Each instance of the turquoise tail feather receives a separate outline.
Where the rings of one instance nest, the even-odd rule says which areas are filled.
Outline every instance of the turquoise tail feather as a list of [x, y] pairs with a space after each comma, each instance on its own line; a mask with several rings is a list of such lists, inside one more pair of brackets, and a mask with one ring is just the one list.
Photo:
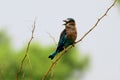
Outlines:
[[51, 58], [51, 60], [55, 57], [58, 52], [54, 51], [56, 52], [54, 52], [47, 58]]

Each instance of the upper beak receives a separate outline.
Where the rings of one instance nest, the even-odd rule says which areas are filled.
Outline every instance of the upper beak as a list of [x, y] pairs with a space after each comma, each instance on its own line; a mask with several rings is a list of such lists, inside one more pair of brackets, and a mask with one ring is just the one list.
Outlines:
[[68, 22], [65, 20], [63, 20], [63, 22]]

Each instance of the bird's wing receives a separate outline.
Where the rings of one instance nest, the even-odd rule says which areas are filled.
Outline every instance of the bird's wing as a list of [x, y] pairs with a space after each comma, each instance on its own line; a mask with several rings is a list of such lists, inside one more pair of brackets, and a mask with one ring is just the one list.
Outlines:
[[61, 34], [60, 37], [58, 45], [60, 44], [64, 44], [64, 43], [66, 40], [66, 29], [64, 29]]
[[64, 29], [61, 34], [60, 37], [58, 44], [58, 48], [57, 46], [58, 49], [62, 49], [67, 39], [66, 32], [66, 30]]

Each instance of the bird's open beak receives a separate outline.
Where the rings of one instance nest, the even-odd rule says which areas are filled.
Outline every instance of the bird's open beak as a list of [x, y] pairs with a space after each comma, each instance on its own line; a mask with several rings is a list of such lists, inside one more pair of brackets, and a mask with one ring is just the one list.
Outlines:
[[63, 20], [63, 22], [65, 22], [63, 25], [67, 25], [66, 24], [66, 20]]
[[66, 22], [62, 25], [66, 25], [67, 24], [67, 20], [63, 20], [63, 22]]

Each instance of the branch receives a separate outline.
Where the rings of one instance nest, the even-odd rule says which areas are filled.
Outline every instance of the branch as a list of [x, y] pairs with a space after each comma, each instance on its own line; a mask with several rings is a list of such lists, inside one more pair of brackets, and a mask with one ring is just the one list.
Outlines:
[[[92, 31], [93, 31], [93, 30], [98, 24], [107, 14], [110, 10], [115, 4], [117, 0], [115, 0], [112, 4], [100, 18], [98, 18], [98, 19], [94, 25], [93, 24], [92, 28], [89, 29], [80, 39], [73, 44], [74, 45], [80, 42]], [[60, 59], [66, 52], [68, 50], [73, 47], [71, 44], [70, 46], [66, 48], [66, 49], [62, 51], [60, 57], [59, 55], [53, 63], [52, 62], [48, 70], [44, 76], [43, 76], [42, 80], [46, 80], [47, 77], [50, 72], [55, 66]]]
[[32, 41], [34, 37], [35, 26], [36, 18], [34, 21], [32, 32], [31, 37], [28, 43], [25, 54], [21, 62], [21, 64], [16, 77], [16, 80], [18, 80], [19, 75], [22, 69], [24, 61], [25, 61], [26, 57], [28, 57], [28, 59], [30, 66], [30, 67], [32, 71], [32, 66], [29, 58], [29, 54], [28, 53], [31, 42]]
[[94, 29], [98, 24], [107, 14], [110, 10], [115, 4], [117, 0], [115, 0], [112, 5], [108, 8], [104, 14], [99, 18], [98, 19], [94, 25], [91, 29], [88, 29], [90, 30], [86, 32], [83, 36], [83, 37], [79, 39], [79, 40], [75, 42], [75, 44], [81, 41]]
[[54, 37], [48, 32], [47, 33], [51, 39], [52, 39], [55, 44], [56, 46], [57, 44], [57, 43]]

